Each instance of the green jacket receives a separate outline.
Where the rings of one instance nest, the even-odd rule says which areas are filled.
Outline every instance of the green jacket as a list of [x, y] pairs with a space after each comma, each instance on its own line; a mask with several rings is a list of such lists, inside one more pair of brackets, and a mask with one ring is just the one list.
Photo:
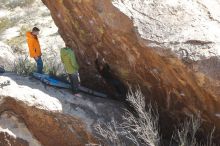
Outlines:
[[76, 58], [74, 52], [71, 48], [62, 48], [60, 52], [61, 56], [61, 60], [63, 63], [66, 70], [68, 74], [73, 74], [77, 72], [79, 68], [79, 66], [76, 60]]

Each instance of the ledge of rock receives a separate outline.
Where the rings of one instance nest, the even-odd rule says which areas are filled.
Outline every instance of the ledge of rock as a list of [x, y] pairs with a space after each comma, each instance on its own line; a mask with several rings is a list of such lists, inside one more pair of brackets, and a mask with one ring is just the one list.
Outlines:
[[99, 120], [104, 122], [109, 121], [113, 118], [120, 122], [123, 111], [123, 105], [115, 101], [111, 100], [107, 101], [99, 98], [82, 94], [73, 95], [67, 91], [46, 86], [36, 80], [18, 76], [11, 73], [0, 75], [0, 83], [6, 82], [10, 82], [10, 84], [0, 87], [0, 138], [1, 140], [0, 145], [8, 146], [12, 145], [21, 146], [31, 145], [32, 146], [53, 146], [57, 145], [62, 146], [84, 145], [92, 143], [98, 143], [95, 137], [96, 133], [94, 129], [94, 126]]

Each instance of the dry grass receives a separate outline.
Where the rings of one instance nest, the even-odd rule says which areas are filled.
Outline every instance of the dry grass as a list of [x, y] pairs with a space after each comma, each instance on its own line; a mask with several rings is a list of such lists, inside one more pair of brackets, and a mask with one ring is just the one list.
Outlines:
[[13, 9], [17, 7], [22, 7], [20, 8], [25, 7], [27, 7], [34, 3], [36, 1], [34, 0], [1, 0], [0, 4], [2, 5], [0, 7], [3, 8]]
[[[128, 146], [126, 145], [133, 146], [163, 146], [163, 140], [160, 134], [159, 129], [160, 128], [158, 124], [159, 116], [157, 110], [154, 110], [151, 105], [145, 106], [145, 102], [143, 94], [138, 90], [135, 92], [129, 92], [127, 99], [133, 106], [137, 114], [138, 115], [134, 115], [127, 110], [123, 118], [123, 123], [118, 123], [113, 120], [109, 123], [100, 123], [100, 122], [96, 124], [95, 128], [103, 145], [116, 146]], [[198, 115], [192, 116], [184, 122], [175, 130], [173, 135], [170, 141], [170, 146], [216, 146], [213, 142], [214, 128], [211, 132], [207, 137], [207, 141], [205, 144], [198, 141], [196, 137], [198, 131], [201, 125], [201, 117], [199, 113]]]
[[36, 70], [36, 66], [35, 64], [30, 62], [30, 60], [28, 60], [27, 54], [24, 58], [23, 56], [17, 57], [17, 58], [14, 63], [14, 66], [12, 71], [20, 75], [27, 76], [25, 75], [30, 75], [32, 73]]
[[0, 33], [1, 33], [7, 29], [8, 28], [10, 28], [13, 24], [13, 22], [8, 18], [1, 18], [0, 21]]
[[146, 109], [143, 95], [139, 90], [135, 92], [129, 92], [127, 99], [132, 105], [136, 111], [137, 115], [132, 114], [129, 110], [125, 110], [125, 114], [123, 117], [123, 122], [119, 124], [112, 120], [112, 122], [107, 124], [99, 123], [95, 127], [100, 136], [104, 139], [103, 143], [114, 146], [126, 146], [127, 144], [131, 145], [140, 146], [144, 145], [151, 146], [156, 146], [160, 145], [160, 139], [158, 123], [159, 116], [157, 112], [153, 109], [151, 105], [148, 106], [147, 111]]
[[196, 135], [202, 123], [200, 114], [199, 112], [196, 116], [192, 116], [187, 120], [186, 120], [178, 127], [174, 133], [173, 137], [172, 137], [170, 145], [174, 145], [172, 144], [175, 143], [179, 146], [216, 146], [213, 142], [213, 136], [215, 129], [214, 127], [213, 129], [207, 137], [206, 136], [207, 142], [205, 144], [198, 141], [196, 137]]

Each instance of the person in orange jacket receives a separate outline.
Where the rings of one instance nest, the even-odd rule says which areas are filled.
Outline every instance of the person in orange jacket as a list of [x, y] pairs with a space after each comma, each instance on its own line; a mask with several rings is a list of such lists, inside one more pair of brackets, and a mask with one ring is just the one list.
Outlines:
[[39, 33], [40, 29], [36, 27], [35, 26], [32, 30], [32, 32], [27, 32], [26, 35], [27, 42], [29, 49], [29, 53], [31, 58], [34, 58], [37, 64], [37, 72], [40, 73], [44, 73], [42, 72], [43, 68], [43, 62], [41, 56], [42, 55], [41, 52], [40, 44], [37, 36]]

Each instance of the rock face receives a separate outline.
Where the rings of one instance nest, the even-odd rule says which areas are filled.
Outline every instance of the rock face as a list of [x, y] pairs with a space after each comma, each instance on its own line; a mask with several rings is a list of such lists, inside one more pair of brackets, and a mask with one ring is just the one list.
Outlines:
[[0, 145], [8, 146], [12, 145], [21, 146], [25, 146], [32, 145], [41, 146], [40, 142], [38, 140], [34, 139], [32, 135], [24, 123], [23, 124], [21, 118], [17, 117], [16, 114], [11, 111], [3, 111], [1, 114], [0, 120], [0, 124], [1, 130], [0, 134], [1, 140]]
[[15, 58], [15, 56], [14, 56], [12, 51], [11, 51], [10, 47], [5, 44], [0, 42], [1, 53], [0, 54], [0, 62], [1, 62], [0, 66], [4, 67], [6, 69], [10, 70], [14, 64]]
[[169, 48], [177, 52], [181, 56], [188, 52], [188, 57], [193, 60], [199, 60], [213, 56], [220, 56], [219, 43], [220, 17], [220, 13], [219, 11], [220, 5], [218, 0], [213, 0], [209, 2], [205, 0], [175, 0], [177, 1], [167, 0], [164, 1], [160, 0], [150, 0], [146, 1], [138, 0], [122, 0], [113, 0], [113, 4], [131, 19], [132, 19], [135, 26], [139, 34], [140, 38], [146, 40], [148, 46], [157, 47], [162, 49]]
[[[135, 28], [131, 20], [133, 16], [128, 17], [113, 6], [112, 1], [108, 0], [95, 0], [91, 1], [85, 0], [61, 0], [57, 1], [49, 0], [42, 0], [49, 9], [54, 20], [59, 29], [59, 32], [66, 43], [70, 44], [76, 53], [81, 67], [80, 72], [83, 83], [91, 87], [103, 85], [96, 78], [97, 73], [94, 67], [94, 61], [97, 52], [107, 61], [113, 70], [124, 82], [133, 85], [140, 85], [141, 88], [146, 96], [157, 102], [162, 110], [171, 112], [178, 117], [185, 114], [194, 113], [198, 111], [204, 113], [203, 117], [210, 122], [215, 119], [212, 115], [219, 110], [219, 97], [216, 95], [203, 88], [203, 84], [200, 84], [193, 72], [188, 68], [179, 60], [172, 56], [160, 55], [141, 41], [135, 30]], [[154, 35], [149, 32], [148, 35]], [[121, 2], [126, 6], [126, 3]]]
[[212, 58], [200, 60], [193, 63], [194, 67], [194, 69], [198, 71], [202, 71], [204, 73], [208, 76], [212, 77], [212, 79], [217, 80], [219, 80], [220, 82], [220, 58], [216, 57], [210, 57]]
[[[102, 86], [103, 82], [97, 79], [97, 72], [94, 67], [94, 61], [97, 52], [107, 61], [115, 73], [124, 83], [128, 83], [134, 86], [139, 85], [147, 98], [146, 100], [155, 100], [159, 106], [161, 112], [165, 115], [176, 115], [169, 117], [174, 121], [175, 121], [183, 116], [200, 111], [202, 112], [202, 116], [206, 124], [205, 125], [213, 123], [219, 128], [218, 119], [214, 116], [219, 110], [219, 94], [215, 93], [217, 88], [214, 90], [207, 87], [207, 78], [194, 73], [178, 59], [172, 55], [166, 55], [158, 53], [153, 49], [146, 45], [146, 41], [142, 41], [133, 24], [131, 19], [136, 19], [131, 15], [130, 19], [115, 7], [110, 0], [95, 0], [91, 1], [85, 0], [77, 0], [73, 1], [67, 0], [61, 0], [57, 1], [49, 0], [42, 0], [49, 9], [54, 20], [59, 29], [59, 32], [65, 42], [72, 46], [77, 55], [80, 66], [80, 73], [83, 84], [88, 86], [91, 88], [98, 88]], [[166, 130], [170, 126], [169, 124], [163, 128]], [[162, 121], [168, 118], [166, 117], [161, 117]], [[146, 34], [151, 36], [151, 31]], [[126, 6], [126, 2], [122, 4]]]
[[113, 118], [120, 122], [123, 111], [121, 108], [123, 108], [122, 104], [113, 100], [102, 99], [82, 94], [78, 94], [74, 96], [66, 90], [57, 89], [50, 87], [44, 87], [38, 80], [21, 77], [9, 73], [0, 76], [0, 83], [6, 82], [10, 81], [10, 85], [1, 86], [0, 91], [0, 146], [7, 146], [11, 145], [22, 146], [42, 146], [83, 146], [87, 144], [98, 143], [95, 137], [96, 133], [94, 129], [94, 126], [99, 120], [104, 122], [109, 121]]

